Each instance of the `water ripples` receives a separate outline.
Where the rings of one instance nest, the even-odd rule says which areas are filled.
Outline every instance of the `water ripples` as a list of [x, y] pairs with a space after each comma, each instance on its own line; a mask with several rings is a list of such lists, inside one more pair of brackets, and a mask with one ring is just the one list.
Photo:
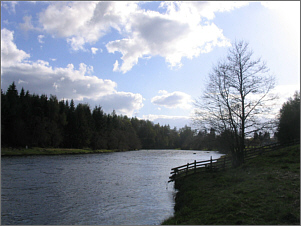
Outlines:
[[167, 183], [171, 168], [180, 165], [197, 160], [210, 159], [210, 155], [214, 155], [213, 158], [217, 158], [221, 154], [215, 153], [198, 152], [194, 155], [195, 151], [165, 150], [141, 150], [139, 151], [97, 154], [49, 156], [12, 157], [5, 157], [1, 159], [2, 167], [2, 224], [57, 224], [62, 225], [66, 224], [105, 225], [148, 225], [159, 224], [173, 214], [174, 198], [175, 191], [171, 185]]

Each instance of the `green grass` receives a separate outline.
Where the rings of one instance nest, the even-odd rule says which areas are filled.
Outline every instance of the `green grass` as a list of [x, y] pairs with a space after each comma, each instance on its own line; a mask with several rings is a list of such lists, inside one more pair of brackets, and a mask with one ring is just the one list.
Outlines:
[[32, 148], [25, 149], [7, 148], [1, 148], [1, 156], [6, 156], [25, 155], [52, 155], [71, 154], [79, 154], [98, 153], [106, 153], [118, 151], [118, 150], [101, 150], [81, 149], [77, 149], [57, 148], [44, 148], [34, 147]]
[[300, 145], [296, 145], [267, 153], [250, 160], [237, 169], [229, 169], [225, 171], [208, 173], [204, 172], [180, 179], [175, 182], [176, 189], [179, 190], [176, 196], [175, 215], [162, 223], [172, 225], [180, 224], [191, 225], [217, 225], [221, 224], [226, 225], [240, 224], [249, 225], [279, 225], [300, 224]]

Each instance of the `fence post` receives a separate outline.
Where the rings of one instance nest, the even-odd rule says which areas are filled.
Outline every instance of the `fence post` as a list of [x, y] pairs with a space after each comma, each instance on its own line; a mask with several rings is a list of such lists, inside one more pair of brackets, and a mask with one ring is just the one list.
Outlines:
[[186, 174], [187, 177], [188, 171], [189, 163], [187, 163]]
[[194, 162], [194, 173], [196, 173], [196, 159]]
[[210, 168], [212, 172], [212, 157], [211, 155], [210, 162]]

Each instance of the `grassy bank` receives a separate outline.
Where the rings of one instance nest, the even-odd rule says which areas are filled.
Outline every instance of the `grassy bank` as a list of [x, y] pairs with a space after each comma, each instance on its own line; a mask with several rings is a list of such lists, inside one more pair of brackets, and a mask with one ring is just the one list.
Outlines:
[[120, 151], [118, 150], [101, 150], [81, 149], [76, 149], [56, 148], [42, 148], [34, 147], [32, 148], [25, 149], [5, 148], [1, 148], [1, 156], [6, 156], [35, 155], [53, 155], [72, 154], [80, 154], [99, 153], [106, 153]]
[[229, 169], [223, 172], [219, 172], [196, 174], [176, 181], [175, 186], [179, 191], [176, 196], [175, 216], [163, 222], [163, 224], [208, 225], [216, 225], [220, 224], [227, 225], [239, 224], [250, 225], [271, 225], [280, 224], [284, 225], [295, 224], [300, 225], [300, 145], [297, 145], [270, 152], [250, 160], [240, 167], [236, 169]]

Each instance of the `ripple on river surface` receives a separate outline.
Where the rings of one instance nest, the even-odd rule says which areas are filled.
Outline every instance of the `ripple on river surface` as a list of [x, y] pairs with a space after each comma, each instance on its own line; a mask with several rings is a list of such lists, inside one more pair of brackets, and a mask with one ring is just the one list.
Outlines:
[[191, 162], [210, 159], [210, 155], [215, 158], [222, 156], [217, 152], [190, 151], [176, 150], [142, 150], [138, 151], [94, 154], [46, 156], [1, 157], [2, 167], [2, 224], [64, 224], [129, 225], [148, 225], [159, 224], [165, 219], [173, 215], [174, 197], [175, 191], [171, 184], [167, 185], [171, 168]]

